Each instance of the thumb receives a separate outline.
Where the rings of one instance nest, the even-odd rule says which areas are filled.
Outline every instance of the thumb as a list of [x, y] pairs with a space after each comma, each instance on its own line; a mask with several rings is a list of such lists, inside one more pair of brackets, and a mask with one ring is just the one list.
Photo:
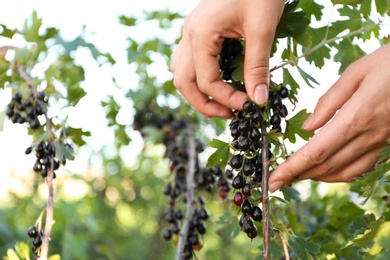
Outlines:
[[266, 103], [268, 99], [269, 85], [269, 68], [270, 50], [272, 42], [265, 43], [260, 40], [256, 37], [256, 39], [252, 38], [246, 40], [245, 56], [244, 65], [244, 78], [246, 90], [251, 100], [258, 104]]

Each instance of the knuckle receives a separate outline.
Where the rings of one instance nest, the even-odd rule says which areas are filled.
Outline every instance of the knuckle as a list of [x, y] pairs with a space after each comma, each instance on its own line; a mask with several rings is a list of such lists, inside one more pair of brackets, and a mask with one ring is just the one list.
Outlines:
[[320, 176], [326, 176], [332, 173], [334, 169], [334, 166], [329, 163], [328, 161], [325, 161], [318, 165], [317, 171], [316, 169], [316, 174]]
[[310, 149], [306, 149], [303, 154], [302, 157], [305, 162], [309, 165], [319, 165], [323, 163], [325, 161], [326, 157], [326, 156], [323, 150], [319, 148], [312, 148]]

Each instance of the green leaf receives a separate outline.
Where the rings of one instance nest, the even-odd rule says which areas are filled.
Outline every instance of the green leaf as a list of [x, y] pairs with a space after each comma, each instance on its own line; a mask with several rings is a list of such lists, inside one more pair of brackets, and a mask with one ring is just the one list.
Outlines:
[[283, 71], [283, 84], [290, 87], [290, 98], [294, 100], [295, 102], [299, 101], [297, 99], [298, 89], [300, 89], [300, 87], [298, 83], [296, 82], [294, 78], [290, 73], [288, 69], [284, 68]]
[[236, 237], [237, 237], [240, 232], [240, 227], [237, 223], [237, 217], [235, 216], [222, 216], [214, 223], [221, 225], [222, 227], [217, 230], [216, 233], [222, 237], [226, 239], [232, 239]]
[[367, 246], [372, 244], [371, 248], [368, 255], [374, 256], [380, 253], [384, 246], [385, 245], [389, 246], [390, 240], [390, 221], [378, 220], [370, 224], [371, 228], [365, 231], [364, 234], [360, 234], [346, 244], [346, 247], [351, 246], [361, 246], [359, 247]]
[[338, 9], [340, 16], [347, 18], [342, 20], [338, 20], [332, 23], [331, 30], [336, 34], [338, 34], [342, 32], [347, 30], [351, 32], [354, 31], [361, 29], [362, 25], [362, 19], [361, 14], [359, 10], [355, 8], [351, 8], [347, 6], [343, 6], [343, 8]]
[[31, 42], [38, 42], [40, 41], [39, 30], [42, 24], [42, 19], [39, 19], [37, 15], [37, 12], [34, 10], [32, 14], [30, 22], [27, 18], [25, 21], [23, 31], [24, 29], [24, 34], [26, 41]]
[[317, 19], [315, 20], [320, 20], [323, 14], [322, 9], [325, 7], [321, 5], [312, 0], [300, 0], [299, 3], [298, 7], [302, 8], [307, 14], [307, 17], [309, 17], [312, 15]]
[[300, 260], [305, 260], [312, 259], [311, 254], [316, 254], [320, 253], [320, 246], [304, 239], [296, 236], [295, 235], [291, 235], [288, 240], [288, 244], [289, 244], [297, 257], [298, 255]]
[[214, 138], [214, 139], [208, 142], [208, 145], [213, 148], [214, 148], [218, 149], [212, 154], [211, 154], [207, 161], [206, 168], [210, 168], [214, 166], [220, 165], [223, 167], [225, 167], [230, 155], [230, 148], [229, 143]]
[[235, 81], [244, 82], [244, 72], [243, 63], [237, 67], [232, 73], [232, 79]]
[[133, 17], [127, 17], [123, 15], [121, 16], [119, 16], [119, 20], [120, 24], [122, 24], [128, 26], [135, 26], [137, 22], [140, 19]]
[[49, 255], [48, 260], [61, 260], [61, 256], [59, 254], [55, 254], [50, 256]]
[[388, 0], [375, 0], [375, 3], [377, 10], [381, 15], [388, 14], [390, 13], [390, 1]]
[[367, 201], [372, 195], [380, 184], [384, 182], [382, 179], [384, 175], [390, 172], [390, 163], [382, 163], [384, 164], [379, 164], [375, 165], [375, 170], [371, 171], [356, 179], [352, 185], [352, 189], [357, 192], [359, 192], [362, 196], [366, 198], [367, 199], [362, 202], [364, 205]]
[[67, 97], [69, 104], [69, 105], [74, 106], [79, 102], [81, 98], [83, 98], [86, 94], [85, 90], [82, 88], [81, 88], [79, 84], [76, 84], [69, 86], [67, 89], [68, 94]]
[[285, 185], [279, 190], [281, 190], [283, 194], [286, 199], [293, 199], [297, 201], [301, 201], [301, 199], [298, 190], [295, 189], [287, 185]]
[[380, 157], [378, 161], [381, 161], [386, 160], [390, 158], [390, 140], [388, 140], [388, 145], [382, 149], [379, 153]]
[[80, 128], [76, 128], [68, 127], [69, 133], [69, 137], [71, 137], [73, 142], [77, 145], [79, 146], [83, 146], [86, 142], [85, 142], [83, 137], [87, 137], [92, 135], [91, 134], [89, 131], [84, 131]]
[[[330, 59], [331, 57], [330, 53], [331, 49], [326, 45], [323, 46], [310, 53], [310, 55], [305, 56], [305, 59], [310, 63], [314, 63], [316, 67], [321, 68], [325, 65], [325, 59]], [[329, 35], [328, 27], [321, 27], [319, 28], [310, 28], [308, 32], [309, 33], [310, 33], [313, 46], [310, 47], [312, 47], [322, 43]], [[305, 52], [311, 50], [305, 48], [302, 50]]]
[[331, 1], [334, 5], [338, 4], [351, 5], [355, 6], [364, 2], [366, 0], [333, 0]]
[[312, 77], [312, 76], [307, 73], [297, 65], [296, 67], [298, 70], [298, 71], [308, 86], [313, 87], [311, 83], [312, 82], [318, 85], [320, 84]]
[[309, 25], [310, 21], [306, 16], [306, 13], [301, 10], [296, 9], [299, 1], [291, 1], [286, 3], [282, 16], [277, 27], [276, 34], [276, 38], [293, 37], [301, 33], [305, 28], [305, 27]]
[[0, 25], [2, 28], [2, 32], [0, 34], [1, 36], [6, 37], [11, 39], [17, 31], [16, 29], [12, 30], [7, 27], [6, 25], [0, 24]]
[[5, 110], [1, 110], [0, 113], [0, 131], [4, 131], [3, 130], [5, 119], [5, 115], [6, 117], [5, 112]]
[[20, 259], [14, 250], [15, 249], [8, 249], [7, 252], [7, 260], [20, 260]]
[[301, 137], [301, 138], [305, 140], [309, 140], [314, 134], [313, 132], [309, 132], [302, 129], [302, 126], [305, 120], [309, 117], [310, 113], [308, 113], [306, 109], [299, 111], [295, 116], [294, 116], [286, 121], [286, 131], [284, 135], [284, 139], [288, 139], [291, 143], [295, 143], [296, 139], [295, 135], [297, 135]]

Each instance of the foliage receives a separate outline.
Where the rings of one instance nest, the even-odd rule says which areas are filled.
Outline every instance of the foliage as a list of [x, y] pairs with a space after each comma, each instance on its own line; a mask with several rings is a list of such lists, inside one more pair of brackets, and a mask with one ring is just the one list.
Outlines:
[[[115, 134], [115, 147], [104, 147], [102, 152], [93, 156], [101, 156], [102, 168], [80, 175], [64, 174], [56, 179], [55, 223], [53, 227], [50, 245], [51, 259], [128, 259], [130, 254], [131, 259], [171, 259], [176, 249], [173, 244], [162, 241], [161, 234], [164, 227], [163, 214], [167, 201], [161, 194], [164, 184], [170, 178], [168, 162], [162, 157], [161, 132], [136, 125], [129, 126], [119, 123], [118, 114], [124, 109], [115, 96], [108, 96], [101, 104], [106, 114], [107, 124]], [[284, 257], [284, 242], [292, 259], [387, 259], [390, 253], [389, 176], [390, 149], [386, 147], [374, 171], [366, 174], [351, 184], [326, 185], [313, 182], [306, 182], [282, 189], [281, 194], [270, 197], [273, 233], [272, 242], [273, 259]], [[279, 59], [280, 63], [270, 71], [282, 71], [284, 84], [290, 87], [292, 104], [299, 102], [298, 94], [302, 87], [293, 75], [300, 75], [308, 86], [316, 86], [317, 81], [301, 64], [302, 59], [322, 70], [327, 60], [339, 62], [341, 74], [348, 65], [365, 55], [359, 43], [372, 39], [384, 44], [388, 39], [381, 35], [381, 21], [374, 20], [373, 12], [383, 16], [390, 13], [389, 1], [337, 0], [331, 1], [341, 18], [313, 27], [311, 21], [321, 21], [327, 16], [322, 5], [310, 0], [289, 1], [279, 25], [273, 50], [273, 59]], [[57, 111], [76, 106], [87, 93], [81, 84], [85, 79], [85, 72], [73, 55], [80, 48], [87, 49], [99, 65], [108, 64], [112, 65], [116, 62], [109, 53], [102, 53], [91, 43], [86, 41], [86, 31], [71, 41], [65, 41], [57, 28], [41, 28], [42, 20], [35, 11], [26, 21], [22, 30], [17, 30], [1, 24], [1, 37], [7, 39], [18, 36], [26, 40], [23, 47], [0, 46], [0, 89], [7, 88], [27, 94], [30, 83], [50, 95], [50, 107], [57, 107]], [[155, 37], [139, 42], [129, 37], [127, 52], [128, 63], [133, 65], [139, 80], [137, 88], [121, 87], [124, 96], [131, 100], [134, 111], [147, 111], [142, 115], [147, 118], [157, 111], [160, 118], [170, 113], [188, 117], [194, 126], [196, 136], [212, 148], [207, 165], [209, 167], [227, 163], [230, 148], [228, 142], [219, 140], [218, 136], [224, 132], [227, 122], [221, 119], [206, 119], [189, 106], [174, 88], [171, 77], [161, 79], [162, 72], [168, 72], [173, 51], [178, 39], [167, 39], [156, 33]], [[33, 224], [45, 206], [45, 199], [37, 192], [45, 186], [45, 181], [36, 175], [32, 181], [15, 177], [25, 188], [32, 191], [28, 197], [12, 193], [0, 207], [0, 254], [7, 259], [30, 259], [26, 229]], [[239, 231], [236, 209], [229, 200], [221, 201], [215, 193], [205, 196], [212, 216], [208, 226], [210, 230], [204, 237], [204, 247], [197, 255], [199, 259], [210, 259], [261, 258], [262, 240], [260, 236], [250, 243]], [[141, 17], [121, 16], [118, 21], [125, 27], [137, 26], [147, 21], [157, 21], [156, 31], [174, 30], [173, 23], [182, 19], [182, 14], [163, 9], [145, 13]], [[295, 142], [297, 137], [307, 140], [313, 135], [299, 129], [308, 114], [303, 110], [287, 119], [287, 133], [283, 136], [269, 134], [274, 142]], [[128, 165], [121, 151], [132, 143], [128, 129], [140, 131], [136, 138], [143, 138], [144, 147], [135, 164]], [[69, 127], [69, 137], [77, 147], [88, 147], [91, 133], [80, 128]], [[53, 131], [61, 131], [69, 117], [59, 113], [51, 116]], [[78, 196], [63, 193], [69, 184], [86, 190]], [[242, 80], [242, 57], [235, 63], [234, 80]], [[33, 143], [47, 133], [41, 128], [39, 134], [30, 133]], [[151, 69], [152, 65], [161, 61], [167, 65], [156, 72]], [[0, 115], [0, 129], [7, 118]], [[70, 160], [76, 155], [64, 150]], [[21, 71], [26, 73], [32, 82], [26, 80]], [[45, 68], [37, 73], [36, 67]], [[112, 153], [104, 153], [106, 148]]]

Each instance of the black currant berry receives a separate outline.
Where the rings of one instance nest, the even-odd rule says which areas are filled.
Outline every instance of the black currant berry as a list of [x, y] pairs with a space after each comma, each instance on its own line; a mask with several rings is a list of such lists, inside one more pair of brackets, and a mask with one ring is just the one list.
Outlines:
[[163, 193], [166, 195], [169, 195], [171, 192], [172, 188], [171, 184], [166, 184], [163, 189]]
[[248, 220], [244, 223], [243, 227], [243, 231], [246, 233], [251, 233], [255, 231], [256, 229], [256, 228], [252, 221], [251, 220]]
[[252, 206], [251, 202], [247, 199], [244, 199], [243, 203], [241, 205], [241, 210], [243, 213], [250, 214], [252, 211]]
[[199, 218], [203, 220], [207, 220], [209, 217], [209, 213], [207, 209], [203, 207], [202, 207], [199, 212]]
[[27, 233], [29, 234], [27, 235], [31, 238], [35, 238], [38, 234], [38, 230], [36, 226], [34, 225], [32, 226], [30, 226]]
[[240, 174], [239, 174], [235, 176], [232, 181], [232, 187], [235, 189], [240, 189], [245, 185], [245, 181], [243, 176]]
[[232, 179], [234, 176], [232, 169], [226, 169], [225, 172], [225, 177], [229, 179]]
[[256, 226], [253, 226], [253, 229], [249, 232], [247, 232], [247, 236], [252, 239], [256, 237], [258, 235], [258, 231]]
[[240, 122], [238, 126], [238, 130], [241, 134], [245, 135], [246, 134], [250, 131], [251, 127], [249, 120], [244, 120]]
[[278, 93], [281, 98], [287, 98], [290, 94], [290, 93], [289, 89], [283, 86], [282, 86], [280, 90], [279, 89]]
[[250, 113], [254, 111], [257, 107], [257, 105], [252, 101], [246, 101], [243, 105], [243, 111], [248, 112], [246, 113]]
[[163, 238], [168, 241], [169, 240], [172, 238], [172, 231], [168, 229], [167, 229], [165, 230], [164, 230], [163, 234]]
[[25, 150], [25, 154], [27, 155], [31, 153], [33, 149], [31, 146], [29, 147]]
[[248, 137], [242, 136], [241, 135], [238, 139], [238, 148], [243, 151], [249, 150], [250, 149], [252, 145], [252, 142]]
[[251, 216], [254, 221], [256, 221], [260, 222], [262, 219], [262, 210], [257, 206], [253, 206], [252, 209]]
[[40, 235], [39, 235], [35, 237], [33, 241], [33, 245], [36, 247], [40, 247], [42, 244], [42, 239]]
[[254, 142], [256, 142], [260, 140], [261, 136], [261, 134], [258, 128], [256, 127], [252, 127], [250, 133], [250, 139]]
[[233, 156], [230, 161], [229, 164], [232, 168], [237, 170], [241, 168], [243, 163], [243, 155], [239, 154], [237, 154]]
[[246, 160], [244, 164], [242, 169], [242, 173], [246, 176], [249, 176], [253, 174], [255, 169], [255, 167], [252, 161], [253, 160]]
[[240, 206], [243, 202], [244, 198], [243, 194], [240, 192], [236, 192], [233, 197], [233, 202], [236, 206]]
[[242, 227], [247, 220], [246, 215], [247, 214], [242, 214], [239, 220], [239, 225]]
[[279, 95], [275, 94], [275, 96], [274, 94], [271, 100], [271, 107], [274, 109], [282, 109], [283, 104], [282, 101], [281, 97]]
[[257, 125], [261, 124], [260, 123], [263, 119], [263, 118], [262, 114], [260, 110], [255, 110], [257, 111], [253, 112], [251, 119], [253, 124]]
[[246, 183], [242, 189], [242, 192], [244, 196], [249, 197], [253, 194], [252, 193], [251, 185], [247, 183], [247, 185]]
[[270, 124], [273, 126], [279, 126], [281, 122], [281, 118], [279, 114], [277, 113], [276, 113], [272, 115], [270, 119]]

